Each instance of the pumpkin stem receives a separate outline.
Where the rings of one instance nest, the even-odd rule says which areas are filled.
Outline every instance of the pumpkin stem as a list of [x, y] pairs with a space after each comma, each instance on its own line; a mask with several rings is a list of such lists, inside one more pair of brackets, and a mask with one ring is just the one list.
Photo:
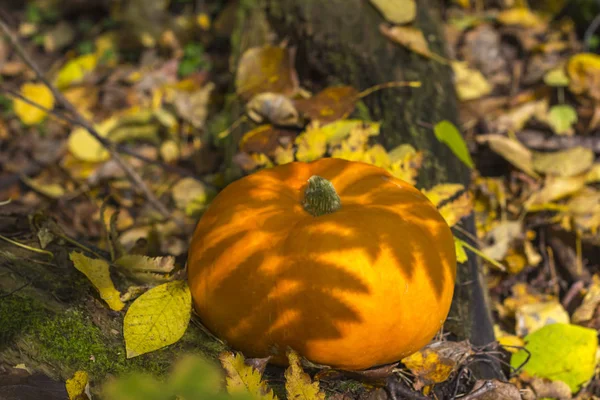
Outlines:
[[315, 217], [335, 212], [341, 207], [341, 201], [332, 183], [326, 179], [317, 175], [313, 175], [308, 180], [308, 184], [304, 193], [303, 208], [309, 213]]

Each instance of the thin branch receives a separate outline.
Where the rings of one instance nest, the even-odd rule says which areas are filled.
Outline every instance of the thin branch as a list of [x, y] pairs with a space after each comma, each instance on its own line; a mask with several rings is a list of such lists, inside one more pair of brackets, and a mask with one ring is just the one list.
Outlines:
[[64, 95], [53, 86], [46, 78], [38, 66], [23, 49], [15, 35], [7, 25], [0, 19], [0, 28], [11, 44], [13, 48], [24, 62], [34, 71], [38, 79], [48, 87], [57, 101], [69, 112], [73, 115], [73, 123], [84, 128], [99, 142], [105, 147], [113, 159], [119, 164], [126, 174], [143, 194], [152, 206], [165, 218], [169, 218], [170, 214], [167, 209], [152, 192], [133, 168], [121, 157], [113, 143], [100, 135], [97, 131], [77, 110]]

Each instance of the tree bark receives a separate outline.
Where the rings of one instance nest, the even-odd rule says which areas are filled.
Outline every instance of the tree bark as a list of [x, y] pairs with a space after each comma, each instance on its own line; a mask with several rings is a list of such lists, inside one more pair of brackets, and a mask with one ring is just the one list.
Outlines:
[[[378, 91], [366, 97], [364, 101], [373, 119], [381, 122], [381, 132], [377, 140], [388, 149], [407, 142], [425, 153], [425, 161], [418, 178], [417, 187], [428, 188], [443, 182], [469, 184], [469, 170], [445, 145], [437, 140], [432, 129], [437, 122], [447, 120], [457, 124], [458, 110], [451, 69], [446, 65], [432, 61], [391, 42], [380, 33], [379, 27], [385, 18], [366, 0], [241, 0], [239, 4], [237, 32], [232, 36], [233, 66], [246, 49], [267, 44], [277, 44], [284, 40], [297, 49], [296, 66], [302, 83], [318, 89], [334, 84], [350, 85], [359, 90], [390, 81], [421, 81], [421, 88], [397, 88]], [[473, 255], [467, 263], [459, 265], [454, 301], [446, 327], [459, 340], [467, 339], [477, 346], [487, 345], [495, 340], [490, 312], [478, 261]], [[415, 27], [422, 30], [429, 43], [430, 50], [440, 55], [446, 55], [437, 4], [429, 0], [419, 0]], [[477, 371], [482, 378], [500, 377], [498, 368], [479, 367]], [[474, 232], [474, 219], [469, 217], [464, 225], [468, 231]]]

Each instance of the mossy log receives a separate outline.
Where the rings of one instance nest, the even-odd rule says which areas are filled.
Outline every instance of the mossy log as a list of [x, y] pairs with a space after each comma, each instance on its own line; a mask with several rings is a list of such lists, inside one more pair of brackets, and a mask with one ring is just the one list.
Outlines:
[[[132, 371], [142, 371], [161, 376], [170, 370], [175, 360], [186, 354], [201, 354], [214, 359], [225, 347], [210, 337], [193, 321], [180, 341], [163, 349], [130, 359], [126, 358], [122, 327], [124, 314], [115, 312], [106, 307], [86, 277], [75, 269], [69, 258], [69, 252], [79, 249], [57, 240], [48, 246], [47, 250], [55, 255], [52, 259], [0, 239], [0, 383], [7, 377], [1, 373], [3, 368], [9, 368], [22, 363], [31, 371], [61, 382], [72, 377], [75, 371], [82, 370], [89, 374], [92, 388], [97, 391], [108, 377]], [[26, 246], [39, 248], [39, 242], [29, 225], [28, 216], [32, 211], [13, 203], [0, 208], [0, 234]], [[23, 398], [51, 398], [43, 386], [30, 390], [37, 390], [37, 396]], [[6, 386], [0, 384], [0, 400], [4, 398]]]
[[[458, 107], [450, 66], [430, 60], [391, 42], [380, 33], [379, 26], [385, 22], [383, 16], [366, 0], [239, 0], [238, 26], [232, 38], [232, 66], [234, 71], [236, 62], [246, 49], [267, 44], [276, 45], [285, 40], [289, 46], [296, 48], [296, 67], [302, 84], [317, 89], [336, 84], [350, 85], [361, 91], [389, 81], [421, 81], [421, 88], [398, 88], [378, 91], [366, 97], [364, 101], [373, 120], [381, 121], [381, 132], [377, 140], [388, 149], [407, 142], [425, 153], [425, 161], [418, 178], [417, 187], [428, 188], [439, 183], [460, 183], [468, 185], [470, 177], [468, 168], [442, 143], [437, 140], [432, 129], [437, 122], [447, 120], [457, 124]], [[446, 327], [458, 340], [467, 339], [479, 347], [495, 341], [487, 299], [478, 261], [472, 256], [468, 262], [459, 266], [454, 302]], [[422, 30], [429, 43], [430, 50], [445, 57], [445, 47], [438, 9], [439, 3], [426, 0], [419, 0], [415, 26]], [[483, 367], [479, 369], [480, 377], [499, 377], [499, 370]], [[468, 219], [465, 224], [467, 230], [474, 232], [474, 220]]]

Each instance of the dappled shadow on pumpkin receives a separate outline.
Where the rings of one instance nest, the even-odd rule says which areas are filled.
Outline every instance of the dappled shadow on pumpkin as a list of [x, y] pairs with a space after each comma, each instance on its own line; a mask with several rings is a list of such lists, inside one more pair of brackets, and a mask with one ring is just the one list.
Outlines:
[[[397, 183], [382, 174], [380, 169], [357, 171], [332, 162], [320, 171], [309, 171], [303, 166], [294, 163], [276, 177], [267, 171], [236, 182], [227, 187], [205, 214], [196, 234], [193, 255], [188, 266], [195, 303], [211, 310], [198, 310], [206, 326], [219, 336], [229, 338], [233, 348], [244, 345], [248, 356], [264, 356], [272, 349], [265, 349], [260, 339], [254, 346], [246, 338], [271, 338], [304, 353], [309, 342], [340, 338], [342, 326], [363, 323], [365, 309], [357, 310], [350, 298], [369, 300], [373, 294], [369, 282], [378, 275], [382, 260], [403, 266], [401, 273], [408, 280], [416, 273], [424, 274], [428, 283], [427, 289], [439, 298], [453, 277], [441, 269], [440, 243], [452, 241], [440, 227], [437, 215], [423, 207], [413, 207], [424, 198], [417, 192], [399, 196], [391, 191]], [[309, 216], [300, 205], [307, 179], [313, 174], [320, 175], [332, 181], [342, 199], [342, 208], [333, 214], [317, 217]], [[383, 309], [372, 311], [382, 316], [409, 312], [402, 309], [384, 309], [387, 305], [380, 301], [376, 305]], [[434, 231], [433, 239], [422, 240], [425, 230]], [[293, 333], [303, 331], [301, 342]], [[361, 268], [348, 268], [351, 263]], [[398, 286], [397, 291], [409, 290]], [[413, 304], [417, 310], [421, 304]]]

